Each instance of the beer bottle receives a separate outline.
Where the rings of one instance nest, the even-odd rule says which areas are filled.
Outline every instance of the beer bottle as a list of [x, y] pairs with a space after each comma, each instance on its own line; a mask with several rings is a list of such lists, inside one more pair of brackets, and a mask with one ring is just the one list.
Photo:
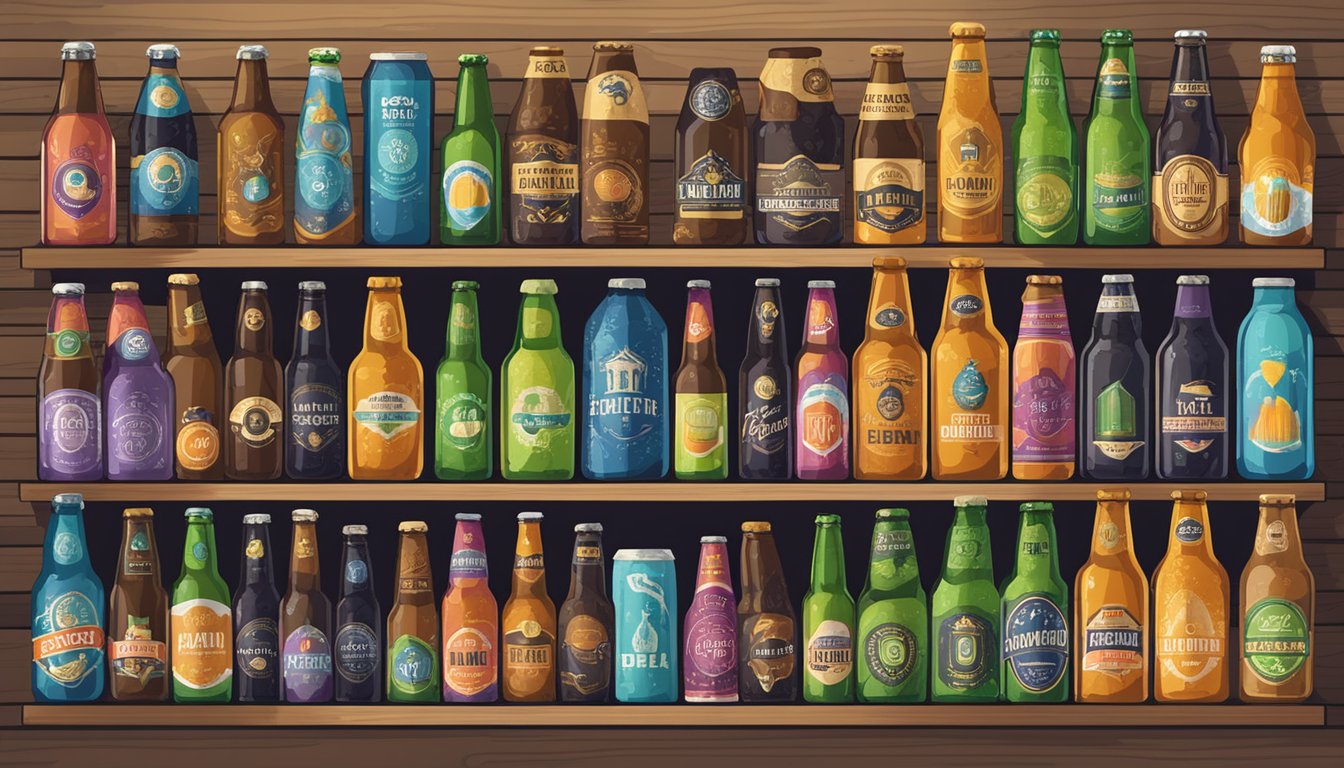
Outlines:
[[353, 163], [351, 159], [352, 138], [339, 63], [342, 56], [337, 48], [313, 48], [308, 51], [309, 75], [303, 102], [301, 106], [295, 146], [295, 165], [294, 234], [298, 244], [346, 245], [359, 243], [362, 233], [354, 198]]
[[219, 480], [224, 476], [221, 455], [220, 417], [223, 412], [223, 372], [202, 298], [198, 277], [194, 274], [173, 274], [168, 277], [168, 319], [170, 343], [164, 368], [174, 383], [176, 409], [174, 422], [175, 436], [176, 476], [183, 480]]
[[175, 45], [155, 44], [148, 47], [149, 70], [142, 85], [130, 126], [130, 181], [128, 239], [130, 245], [175, 246], [195, 246], [198, 241], [199, 193], [198, 141], [193, 113], [178, 73], [179, 50]]
[[750, 317], [747, 338], [747, 351], [739, 370], [739, 418], [741, 423], [739, 446], [739, 474], [743, 479], [782, 480], [790, 478], [793, 472], [793, 438], [791, 430], [792, 375], [788, 358], [778, 279], [761, 277], [755, 281], [756, 290]]
[[1241, 627], [1240, 666], [1241, 699], [1246, 702], [1300, 702], [1310, 697], [1313, 687], [1315, 580], [1303, 557], [1295, 507], [1295, 497], [1291, 494], [1265, 494], [1260, 496], [1260, 514], [1253, 551], [1242, 573], [1240, 584]]
[[920, 703], [927, 699], [929, 672], [929, 623], [928, 600], [920, 579], [908, 509], [878, 509], [873, 532], [867, 576], [857, 602], [856, 652], [860, 659], [856, 667], [858, 701], [865, 703]]
[[748, 139], [746, 114], [734, 70], [730, 68], [694, 68], [690, 74], [686, 95], [676, 127], [675, 157], [676, 193], [673, 226], [673, 242], [679, 245], [739, 245], [747, 242], [750, 224], [747, 213], [747, 190], [743, 174], [748, 172]]
[[1074, 245], [1078, 238], [1079, 177], [1078, 136], [1069, 108], [1066, 84], [1060, 52], [1060, 32], [1054, 29], [1033, 29], [1022, 89], [1021, 109], [1012, 126], [1012, 149], [1015, 166], [1015, 241], [1020, 244]]
[[185, 511], [187, 525], [181, 573], [173, 587], [170, 621], [174, 702], [180, 703], [227, 703], [231, 700], [233, 684], [234, 639], [229, 590], [218, 571], [212, 511], [206, 508], [192, 507]]
[[1085, 703], [1143, 703], [1148, 697], [1150, 602], [1149, 582], [1138, 562], [1132, 546], [1129, 507], [1130, 491], [1126, 489], [1098, 489], [1090, 556], [1078, 573], [1074, 585], [1074, 620], [1075, 634], [1074, 675], [1076, 700]]
[[772, 48], [760, 76], [760, 102], [753, 130], [755, 212], [754, 216], [755, 242], [765, 245], [823, 245], [839, 243], [842, 237], [841, 200], [844, 193], [844, 119], [836, 112], [830, 77], [820, 58], [821, 49], [813, 47]]
[[582, 523], [575, 526], [576, 535], [572, 559], [569, 591], [558, 612], [558, 641], [560, 646], [557, 659], [560, 701], [607, 703], [611, 698], [613, 663], [612, 635], [614, 620], [614, 607], [608, 595], [602, 546], [602, 526], [598, 523]]
[[106, 347], [103, 359], [104, 432], [107, 445], [107, 476], [109, 480], [143, 481], [172, 479], [174, 455], [171, 428], [175, 412], [173, 382], [161, 366], [159, 356], [135, 282], [113, 282], [114, 298], [105, 335]]
[[102, 695], [106, 673], [105, 598], [103, 584], [93, 569], [88, 558], [83, 515], [83, 497], [76, 493], [60, 493], [52, 498], [52, 513], [47, 523], [41, 569], [31, 591], [31, 632], [33, 655], [31, 678], [32, 691], [35, 701], [64, 703], [97, 701]]
[[495, 245], [501, 241], [502, 221], [500, 174], [501, 162], [500, 139], [494, 120], [489, 84], [486, 72], [487, 56], [483, 54], [463, 54], [458, 57], [460, 68], [457, 86], [453, 130], [442, 140], [441, 151], [443, 168], [440, 207], [440, 241], [447, 245]]
[[704, 536], [701, 540], [696, 586], [684, 625], [684, 693], [687, 703], [708, 702], [738, 702], [738, 662], [736, 612], [728, 561], [727, 538], [720, 536]]
[[1090, 113], [1084, 128], [1086, 148], [1086, 189], [1083, 208], [1084, 242], [1089, 245], [1146, 245], [1152, 233], [1149, 193], [1152, 153], [1149, 133], [1144, 120], [1131, 30], [1107, 29], [1101, 37], [1102, 48]]
[[1210, 83], [1206, 46], [1207, 33], [1201, 30], [1182, 30], [1175, 33], [1175, 45], [1167, 104], [1154, 141], [1153, 180], [1153, 240], [1160, 245], [1217, 245], [1226, 241], [1228, 233], [1228, 157], [1227, 142], [1214, 109]]
[[1204, 490], [1180, 490], [1172, 492], [1173, 506], [1168, 551], [1153, 574], [1156, 669], [1154, 676], [1154, 691], [1157, 702], [1212, 703], [1224, 701], [1229, 693], [1228, 649], [1227, 642], [1230, 593], [1228, 576], [1214, 554]]
[[614, 677], [615, 700], [622, 703], [676, 703], [682, 684], [676, 640], [680, 635], [678, 628], [675, 565], [673, 553], [667, 549], [620, 549], [613, 555], [613, 565], [616, 653], [618, 660]]
[[233, 624], [235, 637], [234, 668], [240, 702], [271, 703], [281, 700], [281, 674], [280, 596], [275, 585], [269, 533], [270, 514], [248, 514], [243, 517], [243, 536], [244, 544], [240, 567], [239, 588], [233, 603]]
[[1242, 478], [1265, 480], [1308, 479], [1314, 473], [1314, 362], [1312, 334], [1296, 305], [1294, 278], [1261, 277], [1253, 280], [1254, 296], [1252, 308], [1240, 326], [1237, 339], [1238, 420], [1237, 425], [1237, 469]]
[[364, 240], [369, 245], [423, 246], [429, 244], [431, 225], [430, 207], [432, 138], [435, 109], [434, 80], [424, 52], [373, 52], [361, 84], [361, 94], [364, 107], [363, 202]]
[[288, 590], [280, 606], [280, 635], [283, 639], [282, 662], [283, 675], [282, 700], [293, 703], [319, 703], [331, 701], [333, 688], [332, 630], [331, 604], [321, 588], [316, 529], [317, 513], [310, 509], [297, 509], [292, 512], [293, 529]]
[[559, 290], [552, 279], [532, 279], [521, 282], [520, 291], [524, 297], [521, 302], [514, 344], [502, 366], [500, 388], [501, 475], [507, 480], [569, 480], [574, 475], [575, 396], [575, 378], [573, 361], [563, 347], [559, 314], [554, 296]]
[[796, 432], [796, 476], [804, 480], [826, 480], [849, 478], [849, 454], [850, 422], [848, 362], [839, 344], [839, 333], [833, 281], [817, 280], [808, 282], [809, 293], [804, 342], [794, 363], [796, 402], [795, 411], [800, 425]]
[[1009, 414], [1009, 369], [1007, 344], [994, 325], [984, 275], [983, 260], [977, 257], [956, 257], [951, 260], [942, 324], [933, 344], [930, 380], [932, 423], [938, 431], [933, 444], [932, 474], [935, 480], [997, 480], [1006, 476], [1009, 456], [1008, 441], [1004, 423]]
[[737, 635], [739, 694], [742, 701], [756, 703], [788, 703], [796, 701], [798, 695], [799, 673], [797, 642], [798, 633], [793, 605], [779, 560], [770, 523], [761, 521], [747, 521], [740, 526], [743, 533], [740, 558], [741, 594], [737, 606]]
[[543, 516], [541, 512], [523, 512], [518, 515], [518, 529], [512, 577], [511, 593], [504, 607], [501, 620], [505, 653], [503, 661], [503, 696], [506, 701], [532, 703], [556, 701], [556, 649], [557, 623], [555, 606], [547, 593], [540, 526]]
[[423, 369], [417, 357], [410, 351], [405, 310], [402, 302], [400, 277], [369, 277], [363, 346], [349, 368], [347, 404], [350, 410], [347, 465], [351, 478], [357, 480], [413, 480], [419, 477], [423, 468]]
[[1067, 616], [1070, 605], [1067, 584], [1061, 576], [1058, 563], [1059, 555], [1053, 519], [1053, 505], [1048, 502], [1030, 502], [1021, 504], [1017, 548], [1013, 571], [1003, 586], [1001, 598], [1002, 637], [1001, 694], [1008, 702], [1064, 702], [1070, 700], [1070, 633]]
[[595, 46], [585, 93], [581, 125], [582, 241], [589, 245], [643, 245], [648, 243], [650, 198], [649, 179], [649, 120], [648, 109], [636, 69], [633, 44], [620, 42], [597, 42]]
[[292, 357], [285, 368], [286, 408], [289, 429], [284, 451], [286, 471], [290, 478], [304, 480], [321, 480], [341, 478], [345, 473], [347, 427], [345, 423], [347, 408], [344, 398], [344, 375], [332, 356], [329, 344], [326, 305], [326, 285], [320, 281], [299, 282], [299, 298]]
[[420, 520], [399, 522], [398, 571], [394, 602], [387, 619], [387, 701], [392, 702], [436, 702], [440, 700], [439, 679], [439, 621], [434, 600], [432, 575], [427, 540], [428, 525]]
[[853, 414], [854, 477], [860, 480], [921, 480], [927, 472], [927, 355], [916, 334], [905, 259], [895, 256], [881, 256], [873, 259], [873, 271], [864, 341], [855, 351], [852, 368], [854, 393]]
[[444, 354], [436, 370], [437, 421], [435, 438], [435, 475], [442, 480], [484, 480], [491, 477], [493, 456], [492, 399], [492, 372], [482, 358], [477, 300], [478, 283], [474, 281], [455, 281], [452, 285], [452, 301], [448, 319]]
[[1220, 480], [1226, 478], [1228, 471], [1227, 386], [1229, 378], [1227, 349], [1219, 335], [1213, 320], [1208, 275], [1182, 275], [1177, 280], [1178, 290], [1172, 327], [1157, 353], [1157, 421], [1160, 429], [1157, 472], [1162, 479]]
[[936, 636], [936, 672], [932, 680], [932, 701], [939, 703], [987, 703], [996, 701], [1000, 694], [999, 660], [1000, 595], [993, 582], [991, 550], [986, 514], [987, 500], [982, 496], [961, 496], [954, 499], [955, 517], [948, 535], [942, 572], [932, 598], [930, 634]]
[[538, 46], [531, 49], [522, 89], [510, 117], [506, 135], [507, 154], [511, 181], [510, 239], [517, 245], [569, 245], [578, 242], [580, 205], [578, 152], [579, 120], [564, 52], [558, 47]]
[[1075, 388], [1075, 357], [1063, 293], [1062, 277], [1055, 275], [1029, 275], [1022, 301], [1023, 308], [1017, 342], [1013, 351], [1013, 477], [1022, 480], [1063, 480], [1072, 477], [1076, 460]]
[[854, 241], [859, 244], [889, 245], [896, 244], [911, 245], [924, 243], [926, 235], [924, 202], [925, 179], [924, 140], [915, 115], [903, 66], [903, 48], [898, 45], [878, 45], [870, 48], [871, 70], [860, 109], [858, 126], [853, 143]]
[[102, 406], [99, 396], [99, 377], [93, 361], [88, 320], [84, 300], [85, 286], [81, 283], [56, 283], [52, 289], [53, 296], [39, 373], [40, 419], [38, 476], [40, 480], [72, 482], [100, 480], [104, 475]]
[[279, 434], [284, 422], [282, 406], [284, 380], [281, 367], [273, 352], [273, 327], [266, 283], [261, 281], [242, 282], [233, 355], [225, 366], [225, 409], [229, 414], [230, 434], [224, 441], [224, 471], [228, 478], [238, 480], [272, 480], [280, 477], [284, 463], [284, 443]]
[[124, 510], [123, 540], [114, 585], [110, 593], [108, 655], [110, 666], [110, 690], [112, 698], [119, 702], [165, 702], [169, 695], [167, 670], [168, 652], [169, 600], [162, 583], [153, 528], [153, 510], [148, 508], [129, 508]]
[[88, 42], [66, 42], [61, 49], [62, 75], [55, 107], [44, 129], [41, 150], [42, 191], [40, 201], [42, 229], [41, 244], [51, 246], [83, 246], [112, 244], [116, 239], [117, 183], [116, 141], [105, 115], [100, 83], [95, 64], [95, 46]]
[[1084, 350], [1078, 414], [1079, 441], [1082, 451], [1079, 473], [1081, 477], [1104, 480], [1142, 480], [1148, 477], [1151, 461], [1151, 438], [1152, 422], [1148, 397], [1152, 386], [1152, 363], [1142, 337], [1141, 316], [1131, 274], [1111, 274], [1102, 276], [1102, 289], [1095, 313], [1092, 334]]
[[334, 682], [334, 699], [339, 702], [375, 703], [382, 700], [382, 663], [383, 659], [382, 616], [378, 600], [373, 586], [366, 525], [347, 525], [342, 528], [344, 540], [341, 591], [335, 614], [335, 638], [333, 649], [335, 671]]
[[218, 242], [222, 245], [278, 245], [285, 241], [285, 214], [284, 123], [271, 98], [267, 70], [268, 49], [260, 45], [243, 45], [237, 52], [238, 64], [231, 103], [220, 121], [217, 134]]
[[492, 702], [498, 700], [498, 644], [499, 632], [497, 603], [489, 588], [484, 539], [479, 515], [460, 513], [455, 516], [456, 522], [449, 576], [449, 586], [442, 601], [443, 695], [445, 702]]
[[803, 686], [803, 700], [809, 703], [846, 703], [854, 700], [854, 634], [855, 604], [846, 587], [844, 556], [839, 516], [830, 514], [817, 515], [810, 585], [803, 602], [803, 633], [806, 638], [806, 673]]
[[938, 234], [940, 242], [963, 243], [1000, 243], [1003, 238], [1003, 138], [987, 61], [984, 26], [974, 22], [955, 22], [950, 27], [952, 46], [937, 130], [938, 152]]
[[1316, 138], [1305, 117], [1296, 83], [1295, 68], [1297, 56], [1294, 46], [1270, 45], [1261, 48], [1262, 76], [1250, 123], [1239, 145], [1239, 164], [1242, 180], [1239, 210], [1242, 242], [1248, 245], [1302, 246], [1312, 242], [1314, 174], [1316, 163]]
[[675, 377], [676, 422], [675, 427], [675, 475], [680, 480], [721, 480], [727, 478], [728, 464], [726, 441], [727, 394], [726, 379], [718, 365], [710, 282], [706, 280], [692, 280], [687, 283], [688, 293], [682, 360]]

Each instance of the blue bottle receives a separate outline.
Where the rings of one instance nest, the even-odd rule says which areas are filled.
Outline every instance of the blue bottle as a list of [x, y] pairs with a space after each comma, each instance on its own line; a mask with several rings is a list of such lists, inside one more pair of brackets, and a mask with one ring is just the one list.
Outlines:
[[299, 282], [299, 302], [292, 357], [285, 369], [287, 429], [285, 449], [286, 474], [291, 478], [301, 480], [319, 480], [340, 478], [345, 475], [346, 433], [345, 374], [333, 359], [328, 342], [328, 331], [324, 283], [317, 281]]
[[309, 75], [296, 136], [295, 159], [294, 234], [300, 244], [350, 244], [358, 242], [359, 236], [355, 219], [353, 170], [351, 159], [352, 141], [340, 68], [340, 50], [333, 48], [314, 48], [309, 51]]
[[594, 480], [648, 480], [666, 476], [670, 465], [669, 429], [666, 405], [668, 401], [667, 358], [667, 326], [644, 295], [645, 280], [636, 278], [610, 279], [607, 295], [586, 322], [584, 342], [583, 387], [587, 399], [582, 454], [582, 470], [585, 477]]
[[105, 684], [105, 615], [106, 597], [103, 585], [89, 564], [83, 520], [83, 497], [75, 493], [63, 493], [52, 497], [53, 512], [48, 524], [41, 571], [33, 587], [31, 599], [33, 652], [32, 687], [34, 698], [40, 702], [90, 702], [100, 698]]
[[678, 663], [678, 650], [681, 637], [678, 628], [675, 564], [672, 552], [666, 549], [621, 549], [613, 557], [612, 595], [615, 612], [615, 647], [616, 653], [615, 698], [623, 703], [675, 703], [678, 699], [682, 680]]
[[1237, 464], [1240, 475], [1247, 479], [1296, 480], [1310, 478], [1314, 470], [1314, 364], [1312, 335], [1296, 305], [1293, 278], [1256, 278], [1253, 282], [1254, 294], [1252, 308], [1240, 326], [1237, 343], [1237, 385], [1240, 389], [1237, 413]]
[[434, 82], [424, 53], [371, 53], [371, 62], [362, 82], [362, 98], [364, 106], [364, 241], [370, 245], [425, 245], [429, 243], [431, 228], [430, 210], [432, 135], [434, 112]]

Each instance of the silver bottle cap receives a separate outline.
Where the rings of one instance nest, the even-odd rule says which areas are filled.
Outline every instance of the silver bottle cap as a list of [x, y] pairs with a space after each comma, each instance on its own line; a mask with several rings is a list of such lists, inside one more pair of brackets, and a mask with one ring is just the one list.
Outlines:
[[1134, 282], [1134, 278], [1132, 274], [1108, 274], [1102, 276], [1102, 284], [1131, 284]]
[[427, 53], [419, 52], [374, 52], [369, 55], [370, 61], [427, 61], [428, 57]]
[[758, 278], [755, 282], [755, 287], [778, 287], [781, 283], [779, 279], [775, 278]]
[[263, 281], [245, 281], [241, 283], [241, 290], [246, 291], [267, 291], [267, 284]]
[[1177, 31], [1173, 37], [1177, 40], [1186, 40], [1188, 39], [1203, 40], [1207, 39], [1208, 33], [1203, 30], [1195, 30], [1188, 29]]
[[689, 289], [711, 289], [711, 284], [710, 280], [696, 279], [687, 282], [686, 287]]
[[1295, 288], [1295, 279], [1284, 277], [1260, 277], [1254, 278], [1252, 284], [1254, 288]]
[[609, 280], [608, 284], [608, 288], [614, 289], [635, 290], [646, 290], [646, 281], [642, 278], [614, 278]]
[[203, 507], [188, 507], [184, 513], [184, 517], [189, 518], [199, 518], [209, 520], [213, 520], [213, 513], [211, 509]]
[[599, 523], [580, 523], [575, 526], [574, 531], [576, 533], [601, 533], [603, 530], [603, 526]]
[[619, 561], [674, 561], [675, 559], [671, 550], [665, 549], [621, 549], [616, 552], [613, 559]]
[[1297, 59], [1297, 53], [1295, 47], [1290, 45], [1266, 45], [1261, 48], [1260, 59], [1262, 63], [1295, 63]]
[[727, 538], [723, 536], [703, 536], [699, 541], [703, 544], [727, 544]]
[[52, 293], [56, 295], [77, 296], [82, 296], [85, 292], [85, 283], [70, 282], [68, 283], [58, 283], [52, 286]]
[[241, 45], [238, 50], [236, 56], [237, 60], [266, 60], [269, 56], [268, 51], [264, 45]]
[[342, 529], [342, 534], [346, 536], [351, 536], [355, 535], [362, 536], [367, 535], [368, 529], [366, 525], [360, 524], [344, 525]]
[[322, 281], [302, 281], [297, 284], [300, 291], [315, 292], [322, 292], [326, 291], [326, 284]]
[[90, 42], [80, 41], [64, 43], [61, 50], [61, 60], [94, 60], [96, 57], [96, 50], [94, 44]]
[[148, 47], [146, 55], [150, 60], [181, 59], [180, 51], [176, 45], [170, 44], [155, 44]]
[[53, 506], [60, 504], [77, 504], [82, 509], [84, 505], [82, 494], [76, 493], [70, 493], [68, 492], [55, 494], [52, 499]]
[[987, 506], [987, 497], [980, 495], [965, 495], [955, 497], [953, 502], [955, 507]]
[[518, 522], [538, 522], [544, 519], [543, 513], [535, 511], [526, 511], [518, 514], [517, 517]]
[[269, 524], [271, 521], [271, 517], [269, 514], [261, 513], [256, 513], [252, 514], [248, 514], [243, 517], [243, 523], [246, 525]]
[[481, 515], [476, 513], [457, 513], [455, 516], [455, 520], [460, 521], [481, 521]]
[[812, 280], [808, 282], [808, 289], [835, 289], [835, 282], [831, 280]]
[[1177, 285], [1208, 285], [1210, 281], [1209, 275], [1180, 275], [1176, 281]]
[[291, 518], [293, 522], [316, 522], [318, 518], [318, 514], [315, 510], [309, 509], [294, 509], [291, 514]]

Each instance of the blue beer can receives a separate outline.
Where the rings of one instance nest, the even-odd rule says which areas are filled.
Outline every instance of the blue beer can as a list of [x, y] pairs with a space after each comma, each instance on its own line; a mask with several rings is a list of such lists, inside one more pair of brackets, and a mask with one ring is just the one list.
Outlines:
[[370, 53], [370, 64], [362, 83], [362, 98], [364, 105], [364, 240], [369, 245], [425, 245], [429, 243], [431, 228], [431, 158], [433, 146], [434, 82], [424, 53], [380, 53]]
[[673, 703], [677, 702], [681, 678], [679, 671], [677, 650], [680, 637], [677, 624], [677, 603], [674, 556], [668, 549], [623, 549], [615, 552], [613, 570], [613, 599], [616, 615], [615, 626], [617, 658], [615, 678], [615, 696], [618, 701], [630, 703]]

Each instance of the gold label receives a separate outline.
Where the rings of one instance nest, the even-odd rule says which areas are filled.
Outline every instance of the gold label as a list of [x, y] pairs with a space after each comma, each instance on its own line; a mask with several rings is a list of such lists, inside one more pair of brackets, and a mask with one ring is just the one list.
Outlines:
[[1262, 556], [1286, 551], [1288, 545], [1285, 524], [1280, 520], [1275, 520], [1267, 525], [1264, 530], [1264, 534], [1256, 539], [1255, 546], [1256, 553]]
[[965, 128], [949, 133], [943, 145], [939, 168], [942, 204], [949, 212], [967, 218], [985, 214], [994, 208], [1000, 199], [1002, 183], [1002, 149], [983, 129], [978, 123], [969, 123]]
[[260, 113], [245, 113], [232, 122], [220, 140], [220, 169], [227, 184], [223, 185], [224, 198], [219, 202], [223, 225], [236, 236], [249, 237], [282, 231], [284, 224], [284, 190], [280, 182], [283, 177], [283, 143], [271, 118]]
[[753, 385], [753, 389], [756, 395], [763, 400], [771, 400], [779, 393], [779, 389], [775, 380], [770, 375], [762, 375], [757, 378]]
[[583, 120], [625, 120], [648, 124], [649, 118], [647, 103], [637, 74], [622, 70], [612, 70], [596, 74], [587, 84], [582, 115]]
[[243, 320], [245, 329], [254, 332], [259, 331], [265, 326], [265, 317], [263, 312], [257, 308], [249, 308], [245, 310]]
[[529, 56], [528, 67], [525, 77], [541, 79], [548, 78], [557, 78], [570, 79], [565, 58], [561, 56]]
[[1215, 672], [1224, 661], [1227, 626], [1226, 616], [1222, 616], [1221, 606], [1210, 606], [1192, 590], [1180, 589], [1169, 595], [1159, 610], [1156, 635], [1157, 646], [1156, 655], [1163, 670], [1188, 685], [1194, 683]]
[[295, 549], [296, 557], [302, 559], [310, 558], [314, 555], [315, 549], [311, 540], [305, 537], [298, 540], [295, 545]]
[[387, 341], [397, 338], [400, 334], [396, 308], [391, 301], [378, 301], [374, 304], [371, 326], [368, 331], [372, 337], [381, 341]]
[[311, 332], [319, 328], [322, 324], [321, 317], [318, 311], [310, 309], [305, 312], [300, 318], [299, 325], [303, 330]]
[[220, 443], [218, 431], [211, 422], [203, 420], [184, 421], [178, 432], [175, 444], [178, 463], [186, 470], [201, 471], [212, 467], [219, 457]]
[[[551, 160], [540, 160], [533, 162], [514, 163], [512, 170], [512, 194], [545, 198], [566, 197], [579, 194], [579, 175], [577, 162], [558, 162]], [[575, 145], [566, 145], [571, 153]]]
[[186, 307], [183, 311], [183, 322], [188, 327], [206, 324], [208, 322], [205, 308], [202, 302], [196, 302]]
[[827, 102], [834, 101], [830, 77], [824, 67], [820, 58], [802, 59], [772, 59], [768, 60], [760, 76], [760, 82], [763, 88], [788, 93], [801, 102]]
[[1191, 95], [1206, 96], [1210, 95], [1210, 89], [1208, 81], [1176, 81], [1171, 83], [1169, 95], [1176, 96], [1184, 96]]
[[910, 120], [915, 117], [908, 84], [903, 82], [900, 83], [868, 83], [860, 107], [859, 119], [863, 121], [872, 120]]
[[1228, 206], [1228, 180], [1226, 174], [1220, 174], [1208, 159], [1195, 155], [1179, 155], [1169, 160], [1154, 177], [1152, 197], [1159, 203], [1160, 219], [1164, 229], [1179, 236], [1193, 238], [1205, 235], [1210, 228], [1218, 228]]
[[246, 444], [255, 447], [262, 447], [270, 443], [276, 436], [276, 426], [283, 420], [283, 414], [279, 406], [271, 399], [259, 396], [244, 398], [236, 403], [230, 413], [230, 423], [234, 434]]
[[150, 101], [157, 107], [165, 110], [174, 108], [178, 104], [179, 96], [176, 90], [170, 86], [165, 84], [161, 84], [153, 88], [149, 96]]
[[1122, 538], [1119, 527], [1114, 522], [1106, 522], [1099, 527], [1097, 533], [1097, 543], [1100, 548], [1107, 551], [1114, 550], [1121, 542]]
[[866, 226], [888, 235], [924, 222], [925, 162], [918, 158], [855, 158], [853, 162], [854, 212], [856, 227]]

